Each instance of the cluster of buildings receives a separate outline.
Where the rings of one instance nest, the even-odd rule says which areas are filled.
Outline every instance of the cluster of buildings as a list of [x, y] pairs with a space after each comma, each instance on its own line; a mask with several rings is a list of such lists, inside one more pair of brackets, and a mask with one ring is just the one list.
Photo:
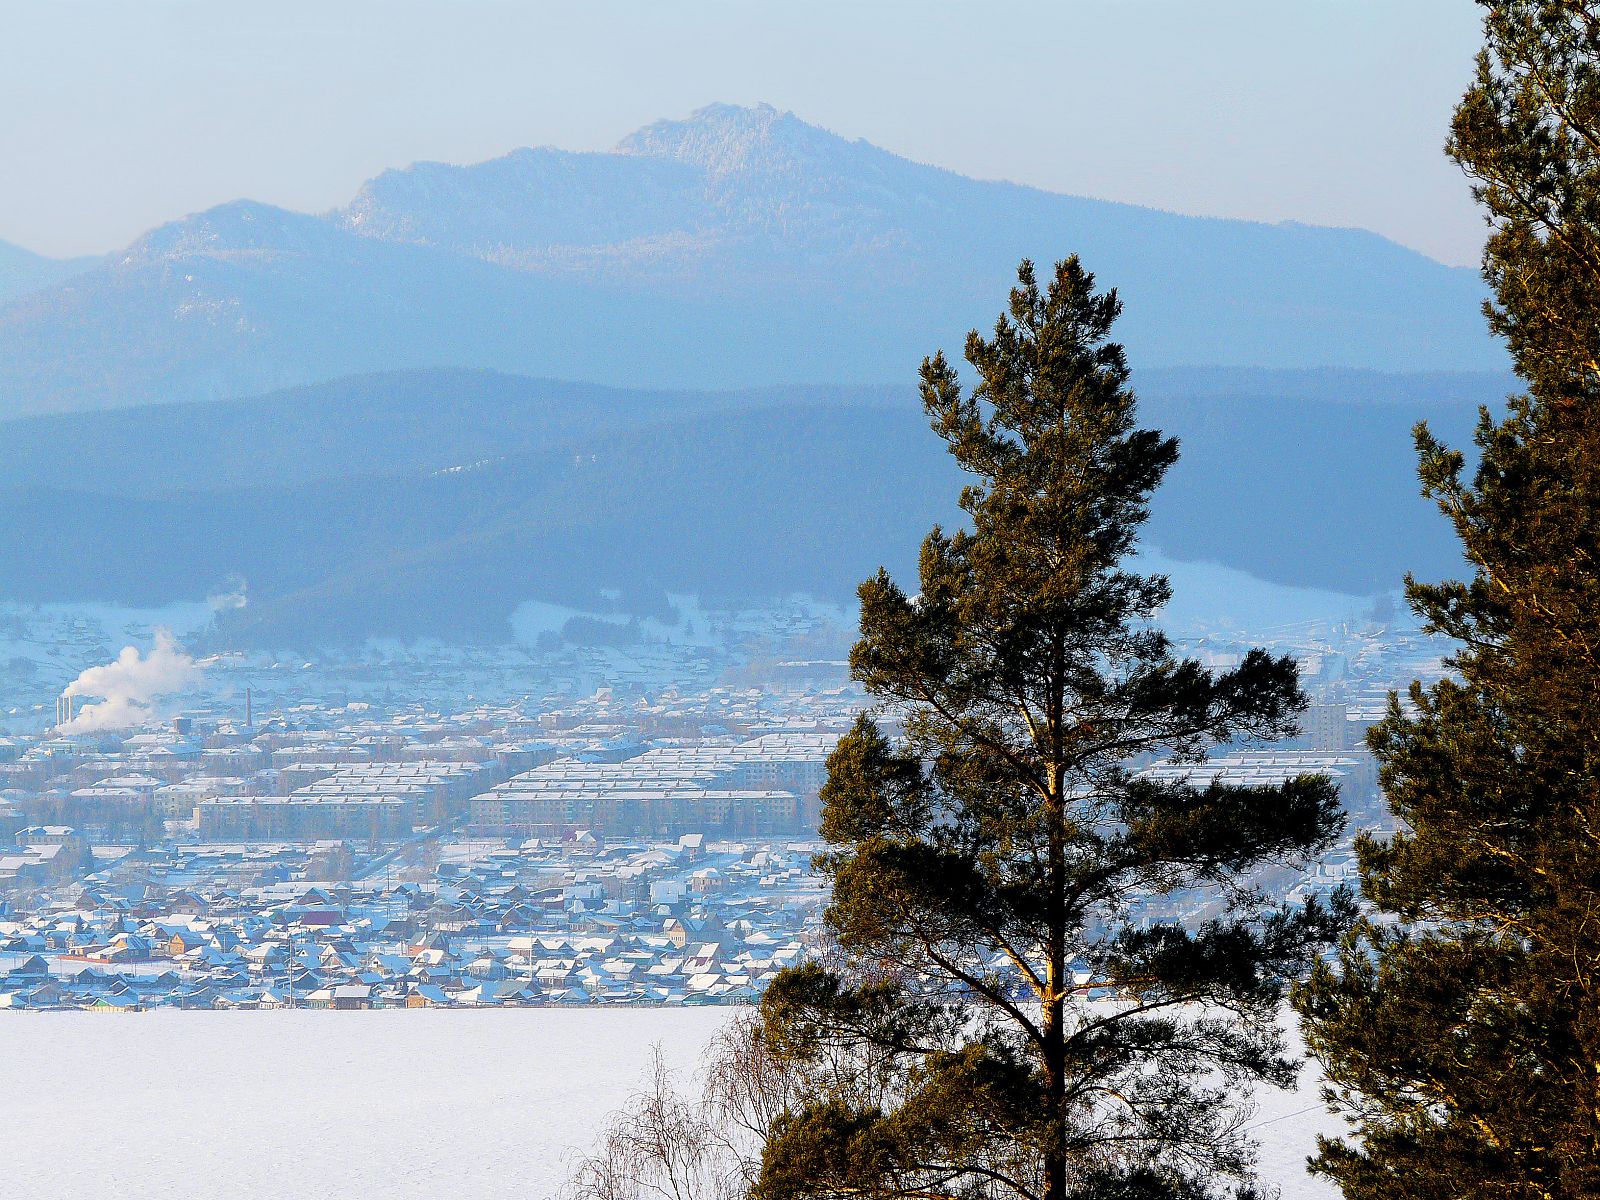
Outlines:
[[201, 705], [169, 726], [130, 733], [64, 728], [0, 738], [0, 837], [31, 826], [69, 826], [97, 845], [154, 845], [173, 839], [203, 842], [341, 840], [375, 845], [469, 824], [492, 837], [559, 837], [585, 829], [600, 835], [675, 837], [685, 832], [745, 836], [798, 835], [815, 828], [824, 761], [851, 711], [842, 697], [799, 725], [776, 715], [758, 690], [716, 688], [711, 695], [616, 695], [608, 689], [577, 700], [503, 702], [442, 711], [417, 704], [302, 704], [255, 716]]
[[485, 702], [455, 686], [432, 705], [296, 679], [293, 690], [218, 688], [219, 696], [185, 696], [182, 718], [129, 732], [50, 727], [0, 736], [0, 1006], [13, 1008], [330, 1007], [738, 1003], [755, 997], [773, 973], [800, 955], [823, 896], [810, 865], [825, 758], [861, 701], [834, 678], [774, 688], [721, 678], [695, 690], [634, 684]]
[[815, 830], [820, 818], [819, 792], [825, 777], [825, 760], [838, 736], [837, 730], [771, 733], [746, 740], [655, 747], [621, 762], [587, 761], [582, 758], [564, 758], [521, 774], [471, 800], [471, 828], [487, 834], [546, 837], [584, 828], [605, 834], [661, 836], [689, 826], [728, 835], [751, 836], [793, 835]]
[[[281, 795], [206, 795], [193, 809], [198, 836], [205, 841], [339, 838], [379, 841], [408, 837], [420, 827], [439, 824], [458, 816], [473, 797], [504, 777], [518, 751], [512, 747], [488, 760], [447, 761], [428, 759], [340, 764], [330, 773], [302, 767], [301, 775], [315, 778]], [[541, 752], [530, 750], [525, 753], [538, 758]]]
[[[703, 647], [564, 648], [543, 667], [569, 673], [541, 680], [538, 692], [507, 698], [507, 681], [528, 678], [528, 658], [505, 648], [405, 648], [380, 662], [211, 660], [204, 668], [211, 689], [183, 697], [181, 718], [122, 732], [31, 724], [27, 709], [0, 723], [0, 1006], [16, 1008], [329, 1007], [731, 1003], [752, 999], [778, 969], [805, 953], [824, 895], [809, 867], [827, 755], [866, 699], [844, 681], [841, 661], [807, 652], [749, 652], [736, 662]], [[1203, 762], [1141, 762], [1152, 779], [1272, 784], [1311, 771], [1336, 779], [1354, 830], [1390, 825], [1364, 734], [1387, 710], [1389, 690], [1445, 671], [1433, 641], [1361, 622], [1286, 628], [1266, 638], [1206, 633], [1182, 646], [1212, 668], [1230, 667], [1254, 644], [1296, 657], [1310, 701], [1298, 739], [1268, 747], [1234, 747]], [[1259, 881], [1269, 892], [1303, 900], [1355, 880], [1348, 843], [1303, 871]], [[1217, 898], [1197, 893], [1148, 898], [1135, 920], [1206, 920]], [[797, 616], [793, 638], [816, 638]]]
[[813, 845], [789, 842], [729, 843], [687, 835], [673, 842], [604, 844], [590, 835], [564, 844], [446, 843], [441, 860], [424, 869], [395, 865], [388, 854], [346, 865], [344, 881], [316, 881], [338, 857], [337, 847], [300, 844], [172, 849], [123, 857], [80, 880], [59, 887], [30, 911], [0, 910], [0, 1008], [42, 1009], [467, 1007], [597, 1003], [685, 1005], [750, 1001], [777, 971], [800, 958], [824, 892], [809, 868]]

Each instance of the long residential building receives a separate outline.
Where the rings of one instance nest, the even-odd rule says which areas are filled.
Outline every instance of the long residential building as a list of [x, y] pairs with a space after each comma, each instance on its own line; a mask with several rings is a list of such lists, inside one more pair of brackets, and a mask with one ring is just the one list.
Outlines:
[[417, 807], [415, 800], [394, 796], [311, 796], [297, 793], [285, 796], [213, 797], [198, 805], [199, 835], [204, 840], [221, 841], [352, 839], [377, 841], [408, 836], [416, 823]]
[[522, 773], [471, 802], [471, 824], [476, 829], [493, 836], [560, 836], [582, 829], [608, 835], [670, 837], [694, 831], [746, 836], [814, 831], [819, 815], [818, 795], [835, 735], [774, 733], [735, 744], [657, 747], [616, 764], [565, 758]]

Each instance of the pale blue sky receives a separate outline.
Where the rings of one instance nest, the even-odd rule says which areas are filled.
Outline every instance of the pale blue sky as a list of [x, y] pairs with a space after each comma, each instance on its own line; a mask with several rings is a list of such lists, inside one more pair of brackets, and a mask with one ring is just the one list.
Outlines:
[[276, 0], [245, 5], [217, 0], [0, 0], [0, 237], [54, 255], [111, 250], [159, 222], [242, 195], [314, 212], [340, 205], [372, 173], [420, 159], [471, 162], [531, 143], [600, 150], [641, 124], [713, 101], [770, 102], [835, 131], [968, 174], [1195, 213], [1369, 227], [1451, 263], [1476, 262], [1482, 228], [1458, 171], [1440, 153], [1448, 114], [1469, 73], [1478, 38], [1477, 9], [1469, 0], [622, 0], [506, 3], [499, 0]]

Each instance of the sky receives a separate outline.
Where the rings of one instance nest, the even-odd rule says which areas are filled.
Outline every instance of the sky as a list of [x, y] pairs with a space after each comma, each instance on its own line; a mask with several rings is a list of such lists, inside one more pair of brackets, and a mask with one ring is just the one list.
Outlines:
[[0, 0], [0, 239], [53, 255], [108, 252], [163, 221], [243, 196], [308, 212], [337, 208], [376, 172], [422, 159], [474, 162], [526, 145], [604, 150], [637, 127], [717, 101], [772, 104], [832, 130], [965, 174], [1197, 214], [1369, 228], [1451, 264], [1476, 263], [1483, 231], [1463, 177], [1441, 152], [1451, 108], [1468, 79], [1479, 38], [1477, 7], [1468, 0], [826, 0], [314, 0], [243, 4], [225, 0]]

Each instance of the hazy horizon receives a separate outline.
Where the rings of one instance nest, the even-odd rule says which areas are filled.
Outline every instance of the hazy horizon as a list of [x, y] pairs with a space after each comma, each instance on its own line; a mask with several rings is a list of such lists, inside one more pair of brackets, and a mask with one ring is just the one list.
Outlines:
[[850, 37], [840, 37], [838, 3], [773, 7], [707, 0], [665, 11], [630, 0], [574, 11], [492, 2], [438, 9], [418, 3], [352, 3], [329, 9], [296, 2], [256, 15], [180, 1], [132, 8], [89, 0], [69, 6], [0, 5], [11, 54], [0, 51], [0, 103], [27, 118], [0, 125], [0, 153], [17, 168], [0, 202], [0, 239], [53, 256], [110, 252], [158, 224], [240, 197], [318, 213], [343, 204], [370, 175], [417, 161], [476, 162], [531, 144], [604, 151], [638, 127], [716, 102], [771, 104], [831, 130], [961, 174], [1199, 215], [1370, 229], [1454, 266], [1475, 264], [1482, 231], [1464, 180], [1439, 149], [1479, 37], [1475, 7], [1460, 0], [1415, 0], [1402, 10], [1365, 0], [1287, 9], [1253, 0], [1230, 0], [1200, 11], [1165, 0], [1110, 0], [1061, 8], [1026, 2], [999, 14], [963, 1], [928, 10], [899, 2], [848, 12]]

